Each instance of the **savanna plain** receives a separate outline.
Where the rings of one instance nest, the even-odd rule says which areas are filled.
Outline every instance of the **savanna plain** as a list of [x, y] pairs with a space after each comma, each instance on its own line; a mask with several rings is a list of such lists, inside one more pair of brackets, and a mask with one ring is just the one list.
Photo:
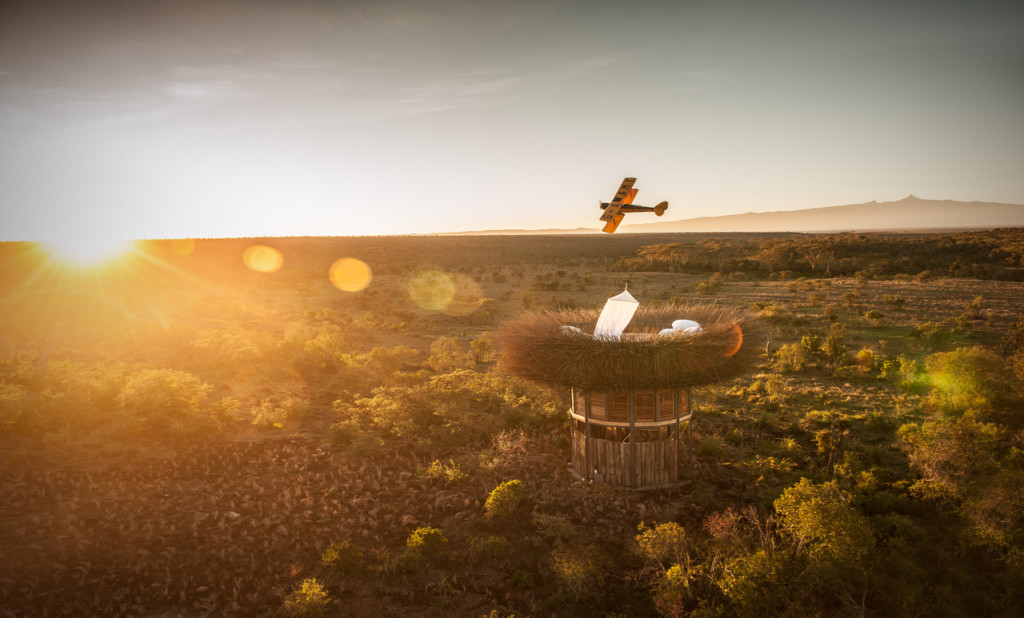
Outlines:
[[[274, 616], [1016, 616], [1024, 599], [1024, 229], [918, 234], [683, 234], [220, 239], [141, 242], [120, 258], [90, 269], [63, 263], [34, 243], [0, 243], [0, 611], [3, 615]], [[569, 391], [528, 383], [503, 372], [498, 336], [502, 323], [526, 312], [599, 307], [626, 287], [643, 306], [677, 306], [682, 319], [689, 303], [725, 304], [753, 312], [770, 325], [771, 337], [751, 375], [694, 391], [692, 439], [679, 445], [687, 483], [657, 490], [625, 491], [580, 482], [570, 474]]]

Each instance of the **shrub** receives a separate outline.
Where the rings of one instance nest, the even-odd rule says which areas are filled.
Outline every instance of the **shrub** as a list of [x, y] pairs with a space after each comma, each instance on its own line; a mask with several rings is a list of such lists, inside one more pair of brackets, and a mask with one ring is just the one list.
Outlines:
[[803, 335], [800, 343], [803, 348], [809, 352], [813, 353], [820, 350], [821, 342], [820, 336], [816, 334]]
[[901, 309], [905, 305], [906, 299], [902, 297], [893, 295], [885, 295], [883, 298], [883, 302], [885, 305], [897, 310]]
[[345, 575], [353, 575], [359, 573], [363, 567], [363, 555], [358, 549], [348, 542], [334, 542], [322, 554], [322, 562], [326, 565], [331, 567], [336, 571]]
[[270, 397], [259, 402], [255, 409], [253, 424], [269, 427], [280, 428], [287, 422], [296, 422], [304, 418], [308, 409], [308, 402], [295, 397]]
[[502, 429], [492, 439], [492, 448], [486, 453], [481, 455], [482, 464], [486, 467], [493, 470], [501, 470], [519, 465], [524, 461], [527, 454], [526, 439], [526, 433], [520, 429]]
[[922, 476], [913, 486], [915, 492], [926, 497], [942, 499], [955, 503], [964, 498], [973, 480], [993, 474], [999, 467], [1000, 453], [1006, 450], [1007, 444], [1004, 432], [998, 425], [979, 421], [971, 414], [959, 418], [925, 422], [921, 424], [908, 424], [899, 428], [898, 435], [912, 467]]
[[167, 431], [179, 437], [195, 435], [219, 429], [222, 421], [222, 411], [218, 403], [214, 402], [211, 396], [212, 387], [189, 373], [167, 369], [149, 369], [136, 372], [128, 380], [117, 399], [117, 404], [147, 426], [162, 431]]
[[888, 359], [883, 362], [881, 372], [883, 377], [895, 383], [905, 387], [911, 386], [917, 381], [918, 366], [917, 361], [900, 354], [896, 359]]
[[231, 368], [258, 363], [261, 359], [261, 354], [259, 348], [245, 337], [242, 333], [230, 330], [212, 329], [208, 329], [197, 332], [197, 337], [191, 342], [191, 347], [205, 356], [207, 360], [219, 368]]
[[830, 331], [821, 347], [821, 349], [829, 363], [834, 367], [843, 363], [846, 358], [846, 327], [833, 325]]
[[913, 326], [911, 330], [911, 336], [920, 339], [929, 345], [933, 345], [949, 338], [949, 333], [943, 330], [939, 324], [931, 321], [927, 321]]
[[931, 391], [927, 399], [928, 403], [942, 410], [950, 412], [962, 412], [968, 409], [983, 409], [990, 408], [1006, 383], [1005, 369], [1002, 359], [992, 351], [981, 347], [959, 348], [950, 352], [932, 354], [925, 359], [925, 365], [931, 385]]
[[698, 447], [698, 456], [711, 457], [718, 459], [725, 457], [728, 453], [722, 439], [716, 436], [708, 436], [700, 440]]
[[598, 562], [591, 551], [571, 550], [567, 548], [559, 548], [552, 553], [552, 570], [557, 578], [560, 588], [572, 595], [574, 601], [578, 602], [596, 585], [599, 574]]
[[411, 532], [406, 542], [407, 547], [415, 551], [419, 551], [424, 557], [430, 558], [437, 557], [448, 542], [447, 538], [443, 534], [439, 529], [430, 527], [420, 527]]
[[854, 355], [854, 363], [861, 372], [868, 373], [874, 369], [875, 361], [875, 355], [873, 350], [869, 348], [862, 348]]
[[695, 293], [703, 295], [709, 295], [714, 294], [719, 291], [723, 284], [720, 273], [714, 273], [707, 281], [698, 283], [695, 287]]
[[283, 612], [286, 616], [303, 617], [319, 617], [324, 616], [330, 605], [331, 601], [329, 594], [324, 586], [319, 583], [315, 578], [307, 578], [284, 602]]
[[488, 536], [486, 537], [469, 537], [467, 544], [470, 556], [474, 559], [497, 559], [508, 555], [509, 548], [510, 544], [507, 538], [499, 536]]
[[488, 516], [493, 517], [509, 518], [514, 514], [525, 494], [525, 489], [520, 480], [509, 480], [498, 485], [489, 495], [485, 504], [485, 509]]
[[429, 478], [444, 481], [446, 487], [458, 482], [467, 477], [466, 473], [462, 471], [461, 467], [450, 458], [448, 464], [444, 464], [436, 458], [427, 468], [423, 469], [423, 475]]
[[775, 364], [778, 370], [784, 373], [801, 371], [806, 367], [807, 361], [807, 355], [806, 348], [798, 344], [793, 343], [781, 346], [775, 354]]
[[644, 559], [660, 565], [664, 571], [673, 564], [689, 564], [689, 541], [684, 528], [675, 522], [667, 522], [648, 529], [643, 523], [638, 527], [639, 533], [635, 538], [637, 553]]
[[487, 363], [497, 360], [497, 352], [493, 335], [489, 332], [484, 332], [476, 339], [469, 343], [476, 363]]
[[685, 531], [680, 525], [674, 522], [669, 522], [647, 529], [642, 523], [638, 529], [640, 533], [635, 537], [636, 552], [650, 564], [655, 564], [656, 579], [655, 584], [655, 604], [660, 612], [669, 612], [669, 615], [682, 608], [684, 595], [688, 600], [693, 597], [690, 585], [694, 575], [690, 567], [690, 543]]
[[440, 373], [446, 373], [462, 369], [471, 368], [475, 363], [474, 352], [466, 349], [458, 339], [453, 337], [442, 336], [435, 340], [430, 347], [431, 352], [426, 362], [427, 366]]
[[874, 542], [869, 522], [851, 505], [850, 495], [838, 487], [835, 480], [815, 486], [809, 479], [804, 478], [788, 489], [773, 503], [782, 528], [797, 541], [797, 552], [805, 551], [815, 559], [848, 563], [863, 559]]

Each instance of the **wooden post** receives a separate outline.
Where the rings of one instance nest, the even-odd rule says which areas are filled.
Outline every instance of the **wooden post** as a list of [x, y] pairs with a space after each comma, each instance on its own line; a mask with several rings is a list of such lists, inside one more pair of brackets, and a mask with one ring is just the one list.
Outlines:
[[629, 442], [629, 473], [630, 485], [635, 488], [637, 484], [636, 457], [635, 428], [636, 397], [634, 389], [627, 392], [627, 404], [629, 424], [629, 434], [628, 438]]
[[689, 418], [687, 423], [688, 435], [688, 468], [692, 471], [693, 448], [692, 439], [692, 393], [691, 388], [687, 387], [687, 413]]
[[673, 456], [674, 471], [673, 474], [673, 481], [678, 481], [679, 477], [679, 459], [680, 435], [679, 423], [680, 413], [679, 388], [673, 389], [673, 411], [675, 423], [675, 446]]
[[585, 439], [584, 437], [585, 453], [584, 458], [586, 469], [583, 475], [586, 480], [593, 480], [593, 468], [591, 464], [590, 444], [591, 438], [590, 416], [591, 412], [590, 397], [589, 393], [583, 392], [584, 404], [585, 428]]

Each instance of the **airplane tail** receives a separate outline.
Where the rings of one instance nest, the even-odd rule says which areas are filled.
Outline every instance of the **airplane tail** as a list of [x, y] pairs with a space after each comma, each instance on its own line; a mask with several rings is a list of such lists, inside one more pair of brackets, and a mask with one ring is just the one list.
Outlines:
[[661, 217], [667, 209], [668, 205], [668, 201], [663, 201], [654, 207], [654, 211], [657, 216]]

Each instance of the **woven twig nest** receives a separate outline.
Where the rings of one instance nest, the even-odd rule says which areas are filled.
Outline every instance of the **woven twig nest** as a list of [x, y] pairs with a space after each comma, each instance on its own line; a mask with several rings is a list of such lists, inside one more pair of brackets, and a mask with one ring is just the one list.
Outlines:
[[[579, 311], [539, 311], [526, 314], [503, 325], [498, 336], [502, 352], [502, 368], [513, 375], [544, 384], [602, 392], [620, 390], [692, 387], [727, 381], [749, 372], [757, 362], [765, 345], [768, 331], [765, 323], [745, 310], [721, 305], [691, 304], [662, 306], [654, 308], [640, 307], [619, 341], [592, 337], [599, 313], [595, 310]], [[658, 335], [679, 318], [697, 321], [703, 329], [697, 335]], [[583, 333], [574, 333], [562, 326], [577, 326]]]

